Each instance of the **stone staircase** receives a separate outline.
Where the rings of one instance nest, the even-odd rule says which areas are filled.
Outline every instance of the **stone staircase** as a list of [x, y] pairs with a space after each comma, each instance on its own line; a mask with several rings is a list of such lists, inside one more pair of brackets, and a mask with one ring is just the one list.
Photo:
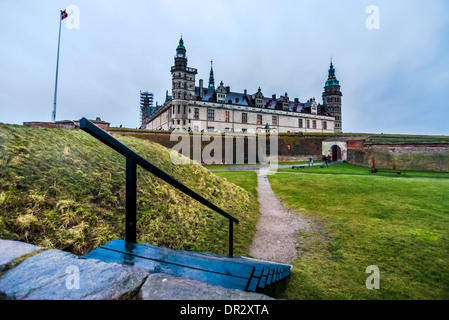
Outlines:
[[289, 277], [292, 266], [283, 264], [243, 257], [232, 257], [164, 248], [143, 243], [139, 244], [132, 243], [121, 240], [114, 240], [82, 256], [83, 259], [94, 259], [109, 263], [112, 262], [136, 267], [140, 269], [146, 270], [150, 273], [164, 273], [178, 277], [195, 279], [209, 284], [223, 287], [229, 289], [237, 289], [246, 291], [263, 293], [281, 283]]

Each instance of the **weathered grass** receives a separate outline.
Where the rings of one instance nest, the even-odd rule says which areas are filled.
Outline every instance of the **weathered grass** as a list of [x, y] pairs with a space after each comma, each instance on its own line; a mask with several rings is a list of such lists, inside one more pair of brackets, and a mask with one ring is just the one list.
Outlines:
[[[293, 262], [294, 268], [288, 290], [288, 299], [449, 299], [449, 293], [449, 208], [449, 179], [356, 176], [332, 174], [304, 174], [300, 175], [280, 173], [269, 177], [274, 192], [283, 199], [284, 203], [312, 222], [312, 229], [299, 235], [298, 240], [301, 244], [298, 259]], [[364, 272], [369, 265], [377, 265], [380, 270], [380, 290], [368, 290], [365, 286], [366, 278], [370, 275]]]
[[[35, 128], [0, 124], [0, 238], [23, 241], [41, 246], [66, 250], [79, 254], [85, 253], [115, 238], [124, 239], [125, 197], [125, 158], [89, 135], [82, 131]], [[228, 220], [185, 195], [145, 170], [138, 168], [137, 229], [137, 241], [173, 248], [227, 254]], [[241, 221], [235, 228], [235, 254], [246, 255], [250, 242], [246, 235], [254, 232], [257, 212], [252, 211], [252, 199], [249, 193], [217, 176], [198, 165], [173, 165], [170, 160], [170, 150], [154, 143], [126, 136], [117, 136], [118, 139], [150, 161]]]

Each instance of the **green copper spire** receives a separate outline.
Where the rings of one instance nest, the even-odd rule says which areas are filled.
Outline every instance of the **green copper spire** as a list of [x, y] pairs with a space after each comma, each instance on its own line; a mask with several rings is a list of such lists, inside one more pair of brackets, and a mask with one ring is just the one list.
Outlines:
[[211, 59], [211, 67], [209, 80], [208, 89], [214, 89], [215, 91], [214, 75], [212, 66], [213, 62]]
[[186, 51], [185, 47], [184, 46], [184, 41], [183, 43], [182, 34], [179, 42], [179, 44], [176, 50], [181, 50]]
[[331, 60], [330, 67], [328, 73], [328, 78], [325, 84], [326, 88], [328, 86], [339, 85], [339, 81], [337, 79], [335, 75], [335, 67], [334, 69], [332, 62], [332, 58]]

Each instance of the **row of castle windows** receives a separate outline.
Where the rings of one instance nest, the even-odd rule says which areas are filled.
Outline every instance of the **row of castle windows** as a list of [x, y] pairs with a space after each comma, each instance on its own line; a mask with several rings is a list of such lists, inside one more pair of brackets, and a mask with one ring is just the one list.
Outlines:
[[[207, 121], [215, 121], [215, 110], [211, 109], [207, 109]], [[312, 119], [312, 127], [309, 119], [306, 119], [305, 124], [307, 129], [311, 128], [316, 129], [317, 127], [317, 121]], [[241, 124], [248, 124], [248, 117], [247, 113], [242, 113], [242, 119]], [[199, 108], [194, 108], [194, 120], [199, 120]], [[278, 122], [278, 116], [272, 116], [272, 126], [276, 126]], [[225, 110], [225, 122], [230, 122], [230, 112]], [[262, 115], [257, 113], [257, 125], [262, 125]], [[299, 118], [298, 121], [298, 127], [303, 129], [304, 125], [304, 119]], [[327, 131], [327, 122], [323, 120], [323, 129]], [[177, 107], [178, 115], [181, 110], [181, 105], [178, 105]], [[183, 113], [186, 114], [186, 105], [183, 108]], [[341, 118], [337, 115], [334, 119], [338, 120]], [[173, 105], [173, 115], [175, 111], [175, 107]], [[189, 113], [192, 111], [189, 107]], [[185, 120], [183, 120], [183, 121], [185, 125]], [[179, 119], [178, 122], [179, 125]]]
[[181, 75], [181, 73], [178, 73], [178, 76], [176, 77], [176, 74], [173, 74], [173, 78], [182, 78], [189, 80], [193, 80], [193, 78], [191, 77], [186, 76], [186, 74]]
[[[187, 89], [187, 84], [187, 83], [178, 82], [174, 82], [173, 84], [173, 88]], [[193, 87], [193, 86], [191, 83], [188, 87], [190, 89], [194, 88]]]
[[[299, 128], [303, 128], [304, 122], [303, 124], [303, 119], [298, 119], [298, 126]], [[317, 128], [317, 122], [316, 120], [312, 120], [312, 128], [315, 129]], [[323, 120], [322, 125], [323, 129], [326, 130], [327, 130], [327, 121]], [[310, 127], [310, 121], [308, 118], [306, 121], [306, 128], [309, 129]]]
[[[185, 91], [183, 94], [183, 99], [186, 100], [187, 98], [187, 94]], [[181, 92], [178, 92], [177, 97], [179, 99], [181, 99]], [[191, 98], [192, 100], [192, 94], [190, 93], [188, 95], [190, 100]], [[176, 98], [176, 94], [174, 94], [175, 99]]]
[[340, 98], [338, 97], [327, 97], [327, 102], [340, 102]]
[[[208, 109], [207, 112], [207, 120], [210, 121], [214, 121], [215, 117], [215, 113], [213, 109]], [[242, 119], [241, 123], [243, 124], [247, 124], [248, 122], [248, 114], [246, 113], [242, 113]], [[195, 120], [199, 120], [199, 109], [195, 107], [194, 114], [194, 118]], [[230, 122], [230, 113], [229, 111], [225, 111], [225, 122]], [[261, 114], [257, 114], [257, 123], [258, 125], [262, 125], [262, 116]], [[272, 125], [277, 125], [278, 120], [277, 122], [278, 117], [276, 116], [272, 116]]]

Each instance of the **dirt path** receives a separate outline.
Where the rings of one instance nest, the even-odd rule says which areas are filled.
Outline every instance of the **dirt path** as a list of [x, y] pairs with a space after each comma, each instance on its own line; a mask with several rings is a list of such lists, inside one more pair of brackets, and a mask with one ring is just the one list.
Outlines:
[[260, 219], [257, 225], [256, 234], [250, 249], [249, 255], [255, 258], [284, 263], [288, 263], [294, 260], [297, 256], [297, 234], [299, 230], [308, 230], [309, 226], [307, 222], [299, 217], [298, 215], [283, 206], [280, 199], [275, 195], [268, 180], [266, 170], [257, 170], [258, 178], [258, 187], [260, 210]]

